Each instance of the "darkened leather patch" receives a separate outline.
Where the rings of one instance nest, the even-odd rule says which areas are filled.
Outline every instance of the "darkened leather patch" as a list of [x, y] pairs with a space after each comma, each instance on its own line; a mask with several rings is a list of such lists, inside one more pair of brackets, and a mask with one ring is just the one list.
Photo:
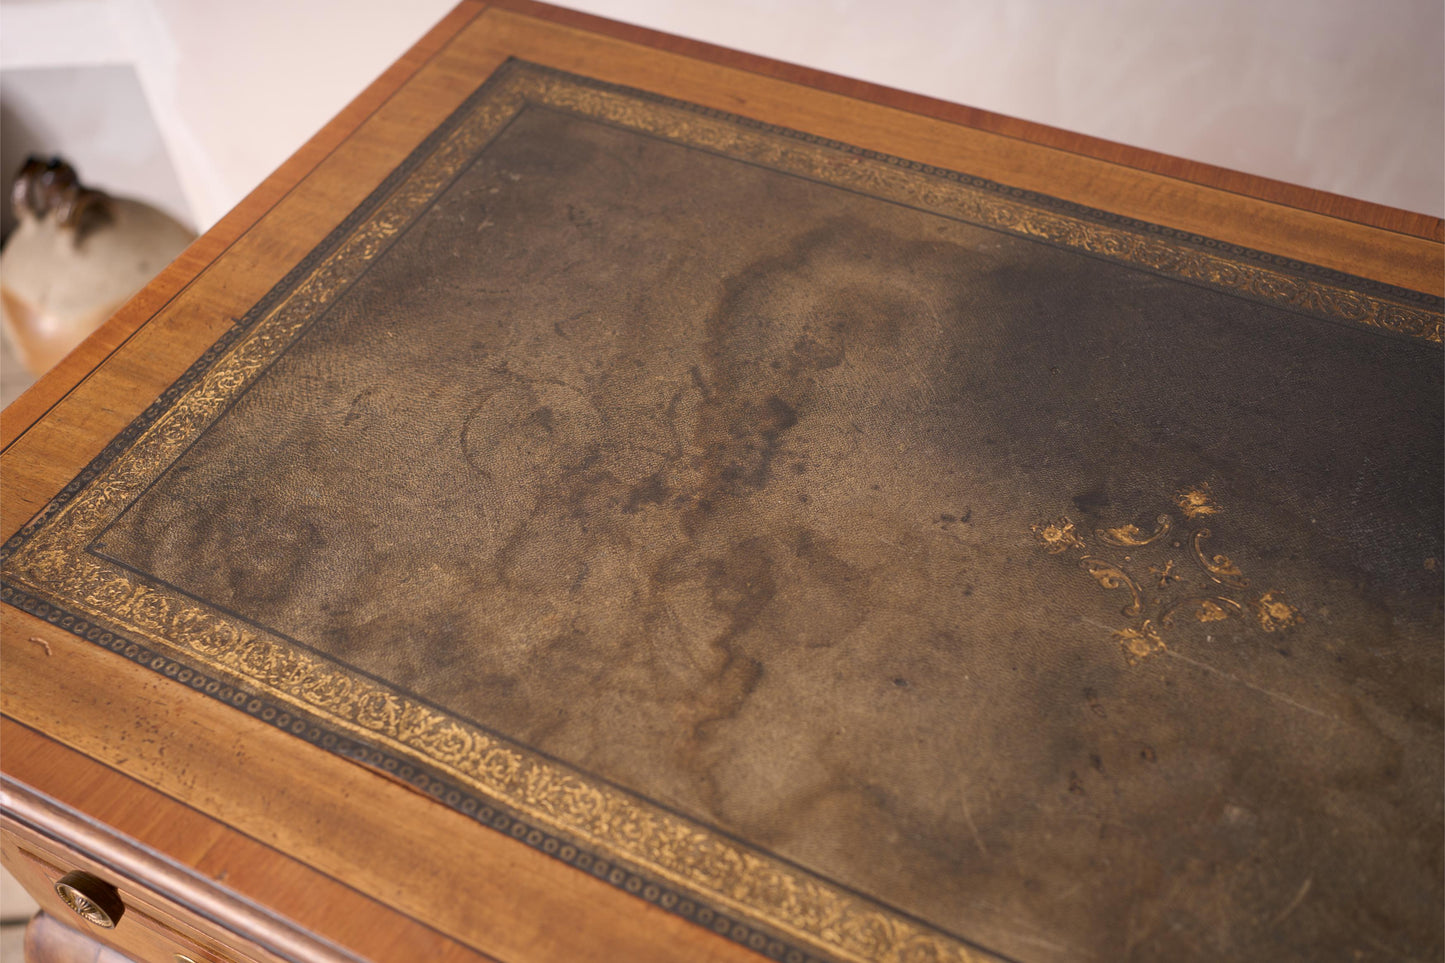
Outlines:
[[1383, 951], [1423, 958], [1441, 954], [1442, 403], [1440, 301], [627, 90], [512, 63], [4, 550], [4, 598], [310, 740], [416, 782], [452, 807], [776, 958], [1302, 960]]

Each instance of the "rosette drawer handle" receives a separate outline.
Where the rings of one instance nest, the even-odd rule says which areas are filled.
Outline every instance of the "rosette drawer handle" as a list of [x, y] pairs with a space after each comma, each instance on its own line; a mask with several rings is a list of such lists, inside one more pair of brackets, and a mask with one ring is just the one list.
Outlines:
[[124, 912], [124, 905], [116, 888], [91, 874], [81, 871], [73, 871], [64, 875], [54, 885], [55, 891], [68, 907], [85, 920], [97, 926], [108, 929], [114, 928]]

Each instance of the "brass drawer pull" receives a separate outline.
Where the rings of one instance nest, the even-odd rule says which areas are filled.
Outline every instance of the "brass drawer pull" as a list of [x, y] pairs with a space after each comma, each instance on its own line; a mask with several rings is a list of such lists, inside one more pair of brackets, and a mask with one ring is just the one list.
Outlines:
[[115, 887], [88, 873], [81, 871], [71, 871], [54, 884], [55, 891], [70, 909], [92, 924], [107, 929], [114, 928], [124, 912], [124, 905]]

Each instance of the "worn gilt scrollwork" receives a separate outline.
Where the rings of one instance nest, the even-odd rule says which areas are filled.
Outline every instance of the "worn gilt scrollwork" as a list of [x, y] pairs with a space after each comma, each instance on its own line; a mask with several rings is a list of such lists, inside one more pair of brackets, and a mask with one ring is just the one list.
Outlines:
[[1220, 596], [1209, 597], [1187, 599], [1172, 606], [1160, 616], [1159, 623], [1165, 626], [1173, 626], [1175, 614], [1184, 611], [1190, 612], [1198, 623], [1220, 621], [1232, 617], [1241, 617], [1244, 609], [1238, 601]]
[[1103, 559], [1084, 555], [1080, 560], [1080, 566], [1103, 587], [1107, 589], [1116, 589], [1122, 587], [1129, 591], [1132, 601], [1121, 610], [1127, 616], [1138, 616], [1142, 611], [1143, 606], [1141, 593], [1138, 586], [1130, 576], [1120, 567]]
[[1108, 544], [1119, 547], [1140, 547], [1150, 545], [1167, 535], [1172, 530], [1172, 519], [1166, 513], [1157, 516], [1154, 530], [1146, 534], [1135, 525], [1131, 523], [1119, 527], [1106, 529], [1096, 529], [1096, 534]]
[[1255, 601], [1254, 606], [1261, 627], [1268, 632], [1281, 631], [1299, 623], [1302, 619], [1297, 609], [1286, 601], [1283, 592], [1269, 591]]
[[1062, 518], [1054, 522], [1042, 523], [1032, 526], [1032, 530], [1039, 541], [1050, 554], [1060, 554], [1072, 548], [1085, 549], [1085, 544], [1075, 532], [1075, 525], [1066, 518]]
[[1249, 582], [1235, 563], [1223, 554], [1208, 555], [1203, 548], [1203, 543], [1212, 536], [1209, 529], [1200, 529], [1192, 535], [1191, 544], [1196, 560], [1211, 580], [1228, 587], [1237, 588], [1246, 588]]
[[1179, 491], [1176, 495], [1176, 503], [1186, 518], [1192, 520], [1217, 513], [1219, 509], [1212, 501], [1212, 493], [1208, 484], [1202, 484]]
[[[1147, 546], [1188, 553], [1197, 571], [1194, 582], [1184, 574], [1190, 562], [1180, 557], [1168, 557], [1142, 567], [1147, 576], [1137, 576], [1129, 567], [1142, 565], [1131, 553], [1117, 559], [1091, 554], [1079, 555], [1077, 564], [1106, 590], [1128, 589], [1132, 601], [1120, 611], [1135, 622], [1111, 634], [1131, 665], [1168, 650], [1161, 630], [1174, 628], [1181, 619], [1203, 624], [1243, 619], [1252, 612], [1259, 627], [1268, 632], [1283, 632], [1304, 621], [1298, 609], [1286, 601], [1283, 591], [1272, 589], [1252, 599], [1232, 597], [1248, 589], [1251, 581], [1228, 555], [1204, 550], [1212, 536], [1211, 529], [1200, 527], [1186, 533], [1189, 524], [1218, 515], [1223, 511], [1206, 483], [1179, 490], [1173, 498], [1184, 521], [1167, 514], [1157, 515], [1152, 531], [1145, 531], [1132, 523], [1094, 530], [1104, 544], [1133, 552]], [[1076, 525], [1066, 517], [1031, 527], [1037, 540], [1052, 556], [1087, 548], [1075, 534]]]
[[1145, 619], [1136, 626], [1130, 626], [1113, 633], [1113, 637], [1122, 647], [1126, 660], [1132, 665], [1165, 650], [1165, 645], [1156, 627], [1150, 619]]

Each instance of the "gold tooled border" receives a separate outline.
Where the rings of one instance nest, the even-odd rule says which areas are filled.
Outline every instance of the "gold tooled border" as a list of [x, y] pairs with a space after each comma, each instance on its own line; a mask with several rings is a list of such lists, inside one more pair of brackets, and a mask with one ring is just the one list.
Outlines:
[[1445, 329], [1441, 299], [1166, 228], [1135, 221], [954, 172], [760, 124], [743, 122], [734, 116], [660, 98], [618, 98], [618, 89], [601, 85], [560, 84], [546, 89], [542, 102], [692, 146], [993, 229], [1054, 244], [1332, 320], [1350, 322], [1441, 344]]
[[692, 916], [772, 955], [803, 958], [801, 950], [845, 960], [932, 960], [970, 963], [998, 957], [707, 828], [390, 689], [373, 679], [91, 553], [88, 546], [345, 290], [527, 103], [539, 103], [801, 176], [1339, 320], [1352, 321], [1439, 342], [1441, 314], [1409, 302], [1422, 296], [1392, 290], [1362, 291], [1340, 275], [1302, 276], [1241, 255], [1192, 246], [1142, 225], [1094, 221], [1095, 212], [1052, 209], [1047, 199], [683, 104], [513, 62], [485, 85], [316, 252], [13, 540], [1, 552], [4, 599], [199, 688], [271, 717], [269, 721], [322, 742], [339, 734], [363, 760], [402, 760], [444, 778], [435, 785], [468, 787], [526, 821], [516, 825], [544, 829], [555, 850], [603, 854], [575, 859], [609, 875], [623, 870], [624, 885], [670, 909], [669, 888], [722, 911], [697, 908]]

